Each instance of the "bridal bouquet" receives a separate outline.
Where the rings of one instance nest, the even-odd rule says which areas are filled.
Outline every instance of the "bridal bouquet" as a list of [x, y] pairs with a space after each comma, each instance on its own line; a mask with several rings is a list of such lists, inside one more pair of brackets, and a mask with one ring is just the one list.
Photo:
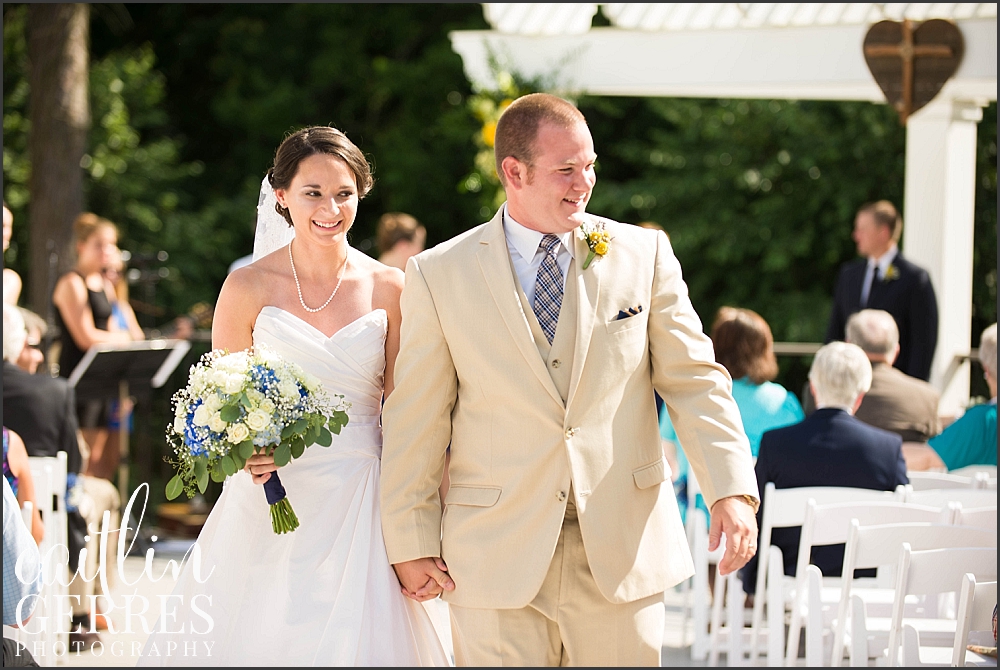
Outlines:
[[[234, 353], [216, 350], [207, 353], [192, 367], [188, 384], [173, 395], [174, 420], [165, 433], [174, 455], [171, 461], [178, 473], [166, 485], [167, 499], [175, 499], [182, 491], [192, 498], [196, 490], [205, 493], [209, 479], [219, 482], [243, 469], [248, 458], [255, 454], [272, 455], [276, 465], [282, 466], [303, 455], [305, 448], [313, 443], [329, 448], [333, 438], [348, 422], [348, 405], [342, 395], [331, 397], [322, 387], [318, 379], [302, 370], [300, 366], [284, 360], [266, 346], [256, 346], [251, 349]], [[298, 527], [299, 523], [276, 471], [263, 486], [270, 509], [272, 527], [275, 533], [287, 533]]]

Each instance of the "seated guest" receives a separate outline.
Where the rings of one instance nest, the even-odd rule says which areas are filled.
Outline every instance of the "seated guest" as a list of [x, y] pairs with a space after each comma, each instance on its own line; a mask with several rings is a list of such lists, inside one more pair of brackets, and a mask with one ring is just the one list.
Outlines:
[[924, 442], [941, 431], [938, 413], [939, 391], [929, 383], [907, 375], [892, 365], [900, 349], [898, 328], [891, 314], [883, 310], [865, 309], [850, 316], [846, 325], [846, 341], [857, 345], [864, 351], [872, 365], [872, 384], [854, 416], [870, 425], [899, 434], [904, 442]]
[[[902, 440], [898, 435], [866, 424], [853, 416], [871, 384], [872, 373], [870, 363], [862, 350], [854, 344], [833, 342], [822, 347], [815, 356], [809, 375], [810, 386], [817, 401], [817, 410], [799, 424], [764, 432], [755, 468], [759, 488], [763, 492], [767, 483], [773, 482], [776, 489], [816, 486], [837, 486], [889, 491], [909, 482], [901, 450]], [[782, 550], [785, 575], [795, 575], [800, 528], [774, 528], [771, 542]], [[810, 562], [818, 566], [825, 576], [839, 576], [842, 568], [844, 545], [813, 547]], [[755, 556], [740, 573], [746, 593], [753, 593], [756, 585], [758, 563]], [[762, 508], [758, 513], [758, 524], [762, 523]]]
[[[765, 431], [799, 422], [805, 417], [797, 397], [773, 381], [779, 371], [773, 347], [773, 337], [767, 322], [753, 310], [723, 306], [718, 311], [710, 332], [717, 362], [726, 368], [733, 380], [732, 393], [740, 412], [744, 428], [750, 443], [752, 455], [757, 457], [761, 436]], [[671, 464], [682, 517], [686, 517], [688, 464], [666, 409], [660, 408], [660, 437], [669, 445], [668, 460]], [[673, 469], [674, 461], [679, 465]], [[707, 517], [709, 511], [703, 507]]]
[[942, 432], [929, 440], [929, 445], [909, 444], [904, 445], [904, 453], [910, 470], [954, 470], [971, 465], [997, 465], [997, 323], [983, 330], [979, 347], [979, 358], [990, 395], [988, 402], [972, 406], [965, 413]]
[[[107, 480], [81, 475], [85, 465], [80, 449], [81, 439], [77, 425], [75, 392], [66, 379], [45, 374], [32, 374], [18, 366], [15, 361], [24, 360], [22, 355], [27, 337], [24, 321], [19, 308], [4, 305], [3, 324], [3, 407], [4, 425], [22, 436], [28, 457], [55, 457], [59, 451], [67, 452], [67, 501], [68, 543], [71, 572], [78, 568], [77, 561], [86, 536], [90, 537], [84, 574], [94, 575], [100, 554], [96, 530], [100, 528], [103, 512], [110, 509], [113, 527], [117, 527], [117, 520], [120, 501], [116, 487]], [[70, 596], [81, 596], [79, 602], [74, 598], [74, 622], [90, 628], [86, 609], [90, 602], [86, 596], [93, 593], [100, 580], [85, 581], [77, 577], [70, 585]], [[94, 632], [70, 633], [70, 644], [90, 646], [100, 638]], [[107, 551], [113, 562], [117, 535], [112, 533], [109, 538]], [[108, 570], [109, 578], [113, 578], [115, 570]]]
[[37, 545], [44, 540], [44, 527], [35, 493], [34, 481], [24, 443], [22, 439], [18, 434], [4, 426], [2, 430], [3, 440], [3, 474], [14, 494], [20, 507], [24, 508], [25, 502], [30, 502], [33, 507], [33, 515], [31, 527], [31, 534]]
[[722, 307], [718, 312], [710, 333], [718, 362], [727, 368], [733, 380], [732, 394], [739, 408], [745, 430], [754, 456], [758, 455], [761, 437], [765, 431], [800, 422], [805, 416], [795, 395], [773, 381], [779, 371], [773, 347], [773, 337], [767, 322], [757, 313], [749, 309]]
[[[41, 558], [37, 546], [21, 518], [18, 503], [5, 477], [2, 484], [3, 488], [3, 622], [4, 626], [22, 626], [30, 617], [35, 608], [42, 586]], [[20, 666], [38, 666], [27, 650], [12, 639], [3, 637], [3, 667]], [[14, 570], [20, 558], [21, 564], [19, 573]], [[22, 607], [19, 613], [18, 604]]]

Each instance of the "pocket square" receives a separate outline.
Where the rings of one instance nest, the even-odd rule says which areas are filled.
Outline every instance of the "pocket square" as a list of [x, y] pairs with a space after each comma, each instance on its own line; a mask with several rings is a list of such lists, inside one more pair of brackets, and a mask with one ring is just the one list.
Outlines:
[[640, 305], [633, 307], [629, 307], [627, 311], [625, 310], [620, 310], [615, 320], [620, 320], [632, 317], [642, 312], [644, 308]]

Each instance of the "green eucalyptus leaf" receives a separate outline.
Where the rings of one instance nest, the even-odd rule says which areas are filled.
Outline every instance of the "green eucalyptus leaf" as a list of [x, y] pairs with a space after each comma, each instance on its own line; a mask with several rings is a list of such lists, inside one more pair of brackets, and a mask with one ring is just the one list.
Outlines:
[[209, 474], [206, 468], [198, 477], [197, 481], [198, 489], [200, 493], [204, 494], [207, 489], [208, 484], [209, 480]]
[[283, 442], [282, 444], [275, 448], [273, 455], [274, 461], [277, 466], [282, 467], [288, 464], [291, 459], [291, 450], [289, 444]]
[[319, 431], [319, 434], [315, 442], [323, 447], [327, 447], [331, 446], [332, 442], [332, 435], [330, 431], [325, 428], [321, 428]]
[[241, 416], [241, 412], [238, 405], [225, 405], [220, 411], [220, 416], [223, 421], [230, 423], [237, 421]]
[[254, 450], [254, 446], [252, 440], [245, 440], [238, 445], [235, 451], [243, 460], [250, 458], [253, 454]]
[[231, 455], [227, 454], [221, 460], [221, 466], [223, 470], [227, 476], [232, 476], [238, 471], [235, 463]]
[[308, 422], [304, 419], [298, 419], [293, 425], [293, 429], [295, 433], [299, 435], [303, 435], [308, 428]]
[[179, 475], [174, 475], [169, 481], [166, 487], [166, 496], [168, 500], [172, 500], [178, 497], [183, 492], [183, 481]]
[[239, 396], [239, 400], [243, 407], [248, 410], [252, 409], [252, 405], [246, 393], [244, 392]]
[[290, 449], [292, 457], [296, 459], [301, 457], [305, 450], [305, 445], [303, 442], [296, 440], [298, 441], [293, 441], [290, 445]]

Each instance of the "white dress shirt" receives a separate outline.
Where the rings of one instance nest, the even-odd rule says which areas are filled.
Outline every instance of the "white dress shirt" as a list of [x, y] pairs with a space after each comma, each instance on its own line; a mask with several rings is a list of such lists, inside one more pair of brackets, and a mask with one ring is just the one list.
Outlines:
[[[534, 304], [535, 285], [538, 270], [546, 253], [538, 248], [541, 241], [545, 234], [525, 227], [510, 216], [505, 203], [503, 215], [503, 225], [508, 249], [515, 273], [530, 305]], [[564, 287], [570, 264], [573, 258], [573, 239], [574, 231], [559, 234], [560, 242], [557, 246], [557, 263], [563, 275]]]

